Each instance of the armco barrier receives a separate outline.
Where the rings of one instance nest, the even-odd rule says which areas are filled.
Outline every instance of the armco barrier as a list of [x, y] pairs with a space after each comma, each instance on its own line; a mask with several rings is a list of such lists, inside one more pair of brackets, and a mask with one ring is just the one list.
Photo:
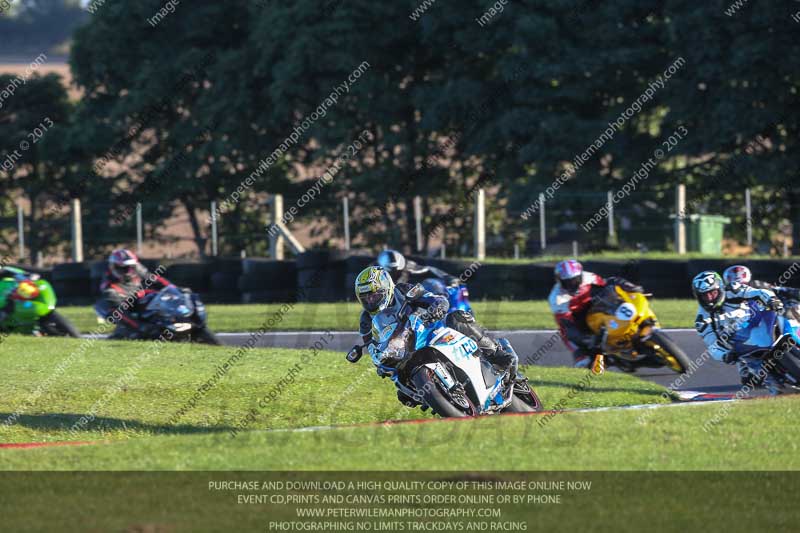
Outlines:
[[691, 286], [691, 280], [693, 276], [690, 272], [686, 261], [658, 260], [643, 259], [637, 262], [638, 276], [630, 280], [641, 285], [649, 292], [653, 293], [656, 297], [669, 298], [687, 298], [692, 297]]
[[54, 266], [52, 270], [52, 284], [57, 296], [58, 300], [62, 302], [75, 301], [83, 302], [91, 299], [93, 291], [91, 280], [91, 265], [88, 263], [66, 263]]
[[238, 281], [238, 287], [241, 292], [241, 301], [245, 303], [294, 301], [296, 296], [297, 279], [297, 267], [295, 261], [279, 261], [257, 258], [250, 258], [242, 260], [242, 273]]
[[[184, 262], [165, 260], [144, 259], [143, 263], [153, 272], [160, 265], [166, 267], [165, 277], [177, 285], [190, 287], [210, 303], [257, 303], [295, 301], [298, 296], [298, 287], [303, 286], [302, 299], [312, 302], [352, 300], [354, 279], [359, 272], [374, 261], [373, 255], [323, 251], [314, 251], [297, 257], [295, 261], [277, 261], [261, 258], [217, 258], [202, 262]], [[702, 270], [715, 270], [721, 273], [728, 265], [745, 264], [753, 271], [754, 279], [790, 286], [800, 286], [800, 264], [790, 260], [758, 260], [714, 259], [670, 260], [643, 259], [628, 261], [584, 261], [585, 269], [606, 277], [616, 275], [642, 285], [648, 291], [661, 298], [691, 298], [691, 279]], [[426, 262], [455, 276], [464, 276], [473, 300], [490, 299], [545, 300], [553, 285], [553, 262], [518, 264], [479, 263], [467, 260], [435, 260]], [[58, 264], [51, 270], [25, 268], [38, 273], [53, 283], [60, 304], [86, 304], [97, 298], [99, 285], [106, 268], [104, 260], [91, 262]], [[424, 275], [411, 281], [422, 281]], [[415, 258], [421, 263], [425, 262], [423, 258]]]

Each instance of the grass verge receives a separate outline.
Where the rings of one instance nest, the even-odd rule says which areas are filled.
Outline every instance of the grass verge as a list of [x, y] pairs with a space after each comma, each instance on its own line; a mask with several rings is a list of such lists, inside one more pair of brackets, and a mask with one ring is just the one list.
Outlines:
[[[4, 345], [4, 371], [0, 380], [0, 443], [75, 441], [121, 441], [121, 448], [136, 454], [145, 441], [157, 447], [164, 446], [164, 453], [138, 464], [126, 452], [119, 455], [116, 467], [97, 456], [106, 446], [33, 450], [0, 449], [0, 468], [64, 469], [77, 468], [147, 468], [242, 467], [236, 448], [248, 449], [261, 439], [275, 443], [277, 434], [293, 440], [295, 433], [268, 434], [251, 430], [284, 429], [324, 425], [360, 424], [405, 419], [430, 419], [431, 415], [398, 404], [392, 383], [379, 379], [367, 359], [356, 365], [348, 364], [340, 353], [322, 351], [316, 355], [298, 350], [254, 349], [247, 352], [220, 378], [207, 386], [237, 351], [233, 348], [204, 347], [185, 344], [162, 345], [157, 353], [152, 343], [73, 340], [9, 336]], [[590, 381], [584, 391], [569, 392], [586, 377], [585, 371], [566, 368], [529, 367], [525, 369], [546, 407], [556, 405], [571, 408], [666, 402], [662, 387], [624, 374], [610, 373]], [[359, 440], [362, 429], [373, 440], [381, 433], [372, 428], [352, 429]], [[397, 432], [401, 439], [413, 428], [397, 426], [386, 434]], [[549, 426], [558, 428], [560, 415], [547, 423], [549, 435]], [[252, 413], [252, 420], [242, 429], [242, 422]], [[51, 459], [36, 459], [38, 451]], [[241, 428], [234, 439], [231, 430]], [[86, 458], [74, 464], [74, 457]], [[289, 468], [295, 461], [284, 463]]]

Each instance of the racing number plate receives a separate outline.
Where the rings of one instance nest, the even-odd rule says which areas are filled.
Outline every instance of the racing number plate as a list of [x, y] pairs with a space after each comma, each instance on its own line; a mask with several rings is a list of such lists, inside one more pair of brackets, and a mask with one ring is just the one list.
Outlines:
[[464, 358], [468, 358], [472, 356], [478, 349], [478, 345], [472, 338], [466, 337], [463, 341], [453, 348], [455, 352]]

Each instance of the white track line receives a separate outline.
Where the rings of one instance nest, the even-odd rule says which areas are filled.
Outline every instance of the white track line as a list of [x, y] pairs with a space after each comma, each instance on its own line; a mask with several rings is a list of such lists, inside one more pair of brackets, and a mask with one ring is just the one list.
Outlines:
[[[397, 420], [360, 424], [312, 426], [297, 428], [285, 428], [258, 430], [252, 430], [247, 432], [260, 433], [292, 433], [313, 432], [370, 427], [414, 425], [436, 423], [459, 422], [491, 418], [492, 415], [469, 418], [445, 419], [415, 419]], [[682, 401], [666, 404], [646, 404], [623, 406], [614, 406], [593, 408], [571, 409], [559, 411], [546, 410], [541, 412], [526, 414], [512, 414], [513, 417], [524, 416], [544, 416], [555, 412], [559, 415], [617, 411], [654, 409], [693, 406], [706, 404], [742, 401], [734, 399], [714, 399], [699, 401]], [[510, 415], [498, 415], [502, 417]]]

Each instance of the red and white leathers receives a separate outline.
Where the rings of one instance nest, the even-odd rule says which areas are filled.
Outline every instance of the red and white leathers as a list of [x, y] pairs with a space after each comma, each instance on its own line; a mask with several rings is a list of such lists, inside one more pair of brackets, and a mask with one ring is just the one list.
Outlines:
[[595, 337], [585, 324], [585, 316], [592, 302], [593, 287], [605, 287], [607, 283], [605, 279], [591, 272], [582, 271], [579, 287], [573, 292], [566, 291], [559, 282], [555, 284], [548, 298], [550, 308], [558, 325], [560, 334], [565, 344], [573, 353], [576, 365], [581, 366], [588, 365], [590, 356], [595, 355], [591, 352], [595, 347]]
[[127, 279], [119, 279], [109, 268], [104, 275], [101, 283], [100, 290], [106, 309], [109, 314], [117, 310], [121, 323], [134, 330], [141, 330], [142, 324], [129, 315], [137, 309], [138, 302], [147, 294], [157, 292], [171, 284], [167, 279], [159, 275], [157, 271], [152, 273], [139, 263], [135, 267], [135, 273]]

